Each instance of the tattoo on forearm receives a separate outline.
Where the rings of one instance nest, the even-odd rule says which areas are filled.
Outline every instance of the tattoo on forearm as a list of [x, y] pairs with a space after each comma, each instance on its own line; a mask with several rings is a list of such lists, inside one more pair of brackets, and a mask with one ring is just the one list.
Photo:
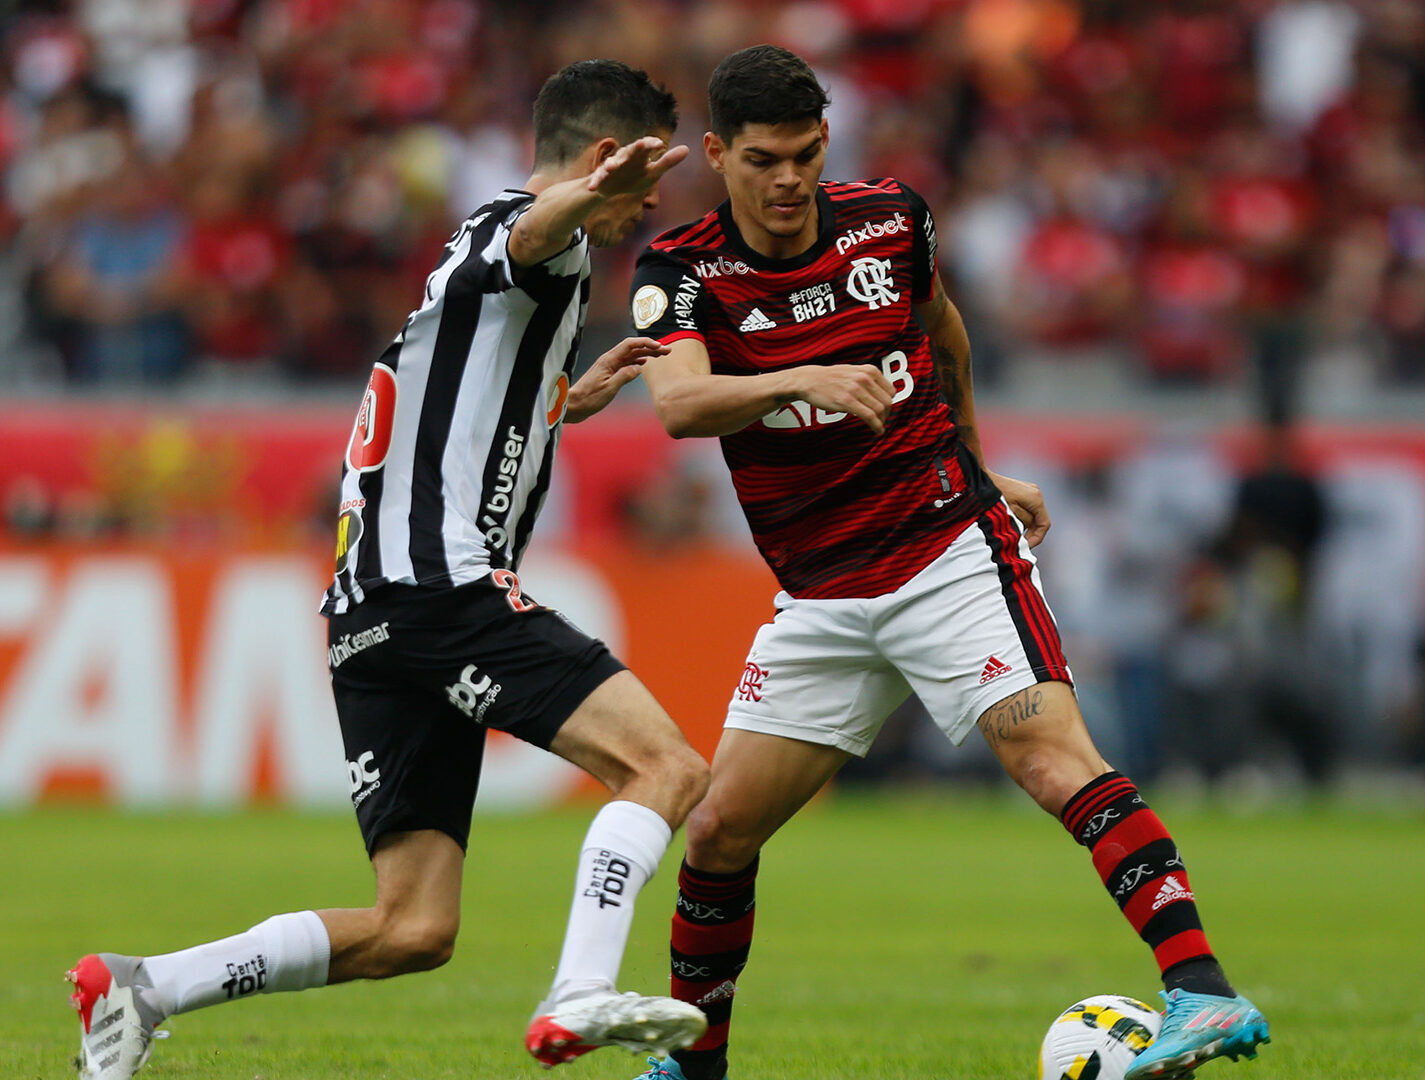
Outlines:
[[967, 353], [963, 358], [957, 356], [948, 348], [943, 345], [932, 343], [931, 348], [934, 363], [944, 397], [958, 420], [971, 385], [970, 357]]
[[1046, 708], [1042, 691], [1037, 688], [1030, 688], [1019, 692], [995, 704], [980, 717], [978, 724], [987, 741], [993, 749], [1009, 738], [1017, 727], [1042, 714]]

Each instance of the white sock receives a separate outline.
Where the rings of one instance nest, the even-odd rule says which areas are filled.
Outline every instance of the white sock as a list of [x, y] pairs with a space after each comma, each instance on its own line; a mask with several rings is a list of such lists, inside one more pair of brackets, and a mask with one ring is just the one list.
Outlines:
[[256, 993], [307, 989], [326, 985], [330, 955], [330, 940], [324, 923], [313, 910], [276, 915], [240, 934], [172, 953], [147, 957], [142, 962], [165, 1016], [185, 1012]]
[[562, 952], [548, 1004], [600, 990], [612, 990], [616, 983], [633, 917], [635, 899], [645, 883], [653, 875], [672, 837], [670, 827], [658, 813], [637, 803], [619, 800], [606, 804], [591, 822], [580, 853], [574, 894]]

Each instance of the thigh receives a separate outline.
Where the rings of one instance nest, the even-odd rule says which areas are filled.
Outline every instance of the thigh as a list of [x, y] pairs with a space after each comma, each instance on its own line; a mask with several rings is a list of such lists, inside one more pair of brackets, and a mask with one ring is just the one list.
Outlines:
[[489, 579], [441, 591], [392, 586], [379, 590], [351, 611], [329, 620], [329, 656], [334, 694], [346, 749], [352, 798], [369, 852], [378, 838], [389, 832], [436, 829], [465, 847], [482, 760], [485, 731], [495, 727], [546, 749], [567, 718], [596, 687], [624, 669], [600, 641], [587, 637], [559, 614], [520, 595], [515, 575], [504, 572], [504, 587]]
[[451, 715], [485, 728], [502, 730], [546, 750], [557, 732], [573, 712], [600, 685], [624, 667], [600, 641], [585, 634], [559, 612], [539, 604], [521, 593], [517, 577], [506, 569], [490, 577], [405, 604], [390, 629], [400, 648], [361, 654], [372, 657], [372, 670], [393, 680], [413, 684], [442, 699]]
[[434, 829], [465, 849], [482, 762], [485, 730], [455, 713], [444, 699], [419, 686], [358, 678], [352, 672], [333, 671], [333, 691], [345, 752], [350, 796], [367, 850], [374, 859], [378, 844], [386, 835]]
[[935, 722], [958, 745], [985, 711], [997, 701], [1042, 682], [1073, 684], [1055, 622], [1043, 595], [1035, 561], [1012, 514], [1001, 502], [955, 539], [943, 555], [894, 594], [875, 600], [874, 621], [877, 645], [913, 687]]
[[688, 860], [699, 869], [714, 873], [732, 873], [746, 866], [767, 840], [820, 790], [851, 755], [836, 746], [808, 742], [753, 731], [730, 729], [724, 731], [713, 761], [710, 790], [689, 819]]
[[899, 672], [880, 654], [872, 640], [866, 600], [795, 600], [782, 595], [775, 619], [759, 628], [727, 712], [725, 728], [831, 747], [864, 757], [889, 713], [909, 696], [910, 688]]
[[623, 670], [609, 678], [586, 697], [561, 726], [548, 749], [586, 771], [616, 792], [635, 774], [655, 770], [659, 762], [694, 753], [682, 733], [657, 700], [631, 671]]

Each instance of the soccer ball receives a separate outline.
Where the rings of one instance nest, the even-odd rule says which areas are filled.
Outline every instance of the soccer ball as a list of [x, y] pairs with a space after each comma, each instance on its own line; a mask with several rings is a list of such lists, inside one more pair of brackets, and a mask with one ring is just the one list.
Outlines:
[[1082, 999], [1061, 1013], [1051, 1024], [1041, 1047], [1039, 1066], [1039, 1080], [1121, 1080], [1135, 1058], [1158, 1036], [1163, 1016], [1149, 1005], [1130, 997], [1118, 995], [1100, 995]]

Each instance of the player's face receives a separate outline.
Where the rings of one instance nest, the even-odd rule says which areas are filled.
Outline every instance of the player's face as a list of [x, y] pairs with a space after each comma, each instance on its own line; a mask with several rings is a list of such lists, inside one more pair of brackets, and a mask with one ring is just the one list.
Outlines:
[[[586, 218], [585, 227], [590, 243], [597, 247], [614, 246], [626, 238], [642, 220], [645, 214], [659, 206], [658, 184], [655, 183], [649, 190], [641, 194], [626, 194], [610, 197]], [[656, 130], [649, 133], [663, 140], [665, 146], [671, 144], [673, 132], [666, 130]]]
[[724, 175], [734, 218], [749, 246], [778, 258], [800, 253], [816, 239], [815, 191], [824, 165], [828, 131], [826, 119], [779, 124], [747, 124], [727, 145], [714, 133], [705, 134], [704, 149], [712, 167]]

